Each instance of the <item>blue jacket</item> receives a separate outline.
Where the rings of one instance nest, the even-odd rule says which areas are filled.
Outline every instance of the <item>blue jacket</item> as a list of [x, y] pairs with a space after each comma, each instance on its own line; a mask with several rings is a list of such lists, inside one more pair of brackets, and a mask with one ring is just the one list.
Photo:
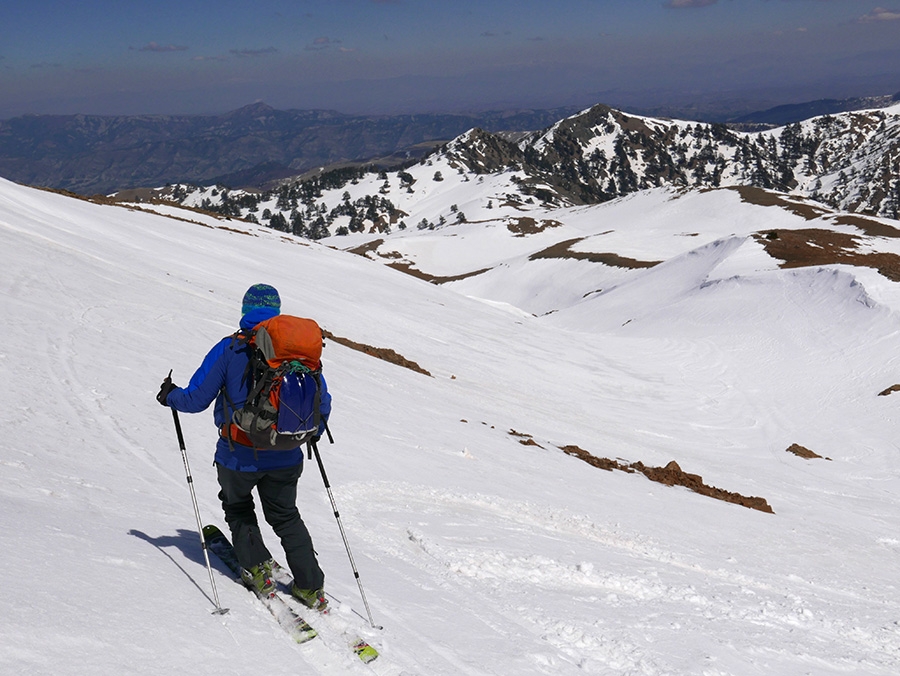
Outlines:
[[[173, 389], [169, 394], [166, 401], [171, 408], [186, 413], [194, 413], [206, 410], [214, 400], [214, 421], [218, 429], [230, 419], [230, 414], [245, 403], [249, 390], [248, 383], [242, 383], [249, 360], [249, 351], [245, 346], [235, 345], [232, 337], [228, 336], [215, 345], [206, 356], [186, 387]], [[216, 447], [215, 462], [233, 470], [250, 472], [285, 468], [299, 465], [303, 460], [303, 447], [284, 451], [257, 451], [250, 447], [229, 441], [220, 435]], [[240, 321], [241, 329], [251, 329], [260, 322], [279, 314], [278, 310], [271, 308], [257, 308], [247, 313]], [[331, 413], [331, 399], [323, 376], [322, 383], [320, 408], [323, 418], [320, 434], [324, 432], [324, 421]], [[233, 407], [227, 404], [222, 392], [223, 387]]]

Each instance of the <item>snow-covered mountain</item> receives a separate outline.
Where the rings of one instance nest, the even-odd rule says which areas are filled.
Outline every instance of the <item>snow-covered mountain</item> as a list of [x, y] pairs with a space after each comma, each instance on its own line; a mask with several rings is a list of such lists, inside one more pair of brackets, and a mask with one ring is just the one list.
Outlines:
[[[752, 186], [774, 189], [816, 199], [840, 209], [897, 218], [900, 207], [900, 105], [895, 107], [820, 117], [772, 130], [750, 134], [731, 131], [723, 125], [708, 125], [635, 117], [601, 106], [562, 121], [550, 129], [518, 143], [521, 158], [514, 159], [527, 171], [526, 188], [533, 185], [532, 192], [550, 187], [569, 203], [592, 203], [654, 187], [689, 187]], [[454, 146], [471, 167], [480, 165], [468, 155], [465, 140]]]
[[[900, 472], [895, 395], [878, 396], [900, 381], [900, 241], [895, 220], [838, 211], [799, 196], [753, 188], [643, 190], [599, 204], [556, 206], [518, 189], [529, 174], [520, 169], [474, 174], [449, 150], [400, 174], [358, 176], [340, 187], [320, 185], [315, 210], [362, 204], [386, 184], [399, 218], [367, 221], [361, 231], [313, 242], [268, 228], [163, 204], [98, 204], [0, 181], [1, 307], [9, 328], [0, 357], [4, 438], [0, 460], [0, 561], [9, 578], [0, 589], [0, 671], [25, 674], [407, 674], [838, 675], [892, 676], [900, 671]], [[382, 654], [369, 668], [357, 661], [326, 622], [320, 639], [295, 647], [253, 597], [214, 568], [227, 616], [212, 615], [211, 594], [171, 417], [153, 398], [168, 369], [184, 384], [214, 341], [234, 330], [244, 289], [262, 280], [280, 289], [286, 311], [316, 318], [329, 333], [324, 363], [334, 402], [335, 445], [322, 447], [329, 476], [379, 630], [369, 628], [329, 502], [313, 465], [302, 477], [299, 504], [316, 543], [338, 619], [357, 628]], [[181, 417], [203, 519], [223, 526], [210, 462], [215, 431], [208, 413]], [[349, 225], [354, 216], [342, 212], [332, 225]]]
[[[471, 219], [473, 210], [496, 204], [497, 199], [517, 202], [520, 212], [535, 212], [565, 206], [601, 203], [639, 191], [660, 187], [676, 188], [759, 187], [809, 198], [836, 209], [897, 219], [900, 215], [900, 106], [819, 117], [775, 129], [752, 133], [738, 132], [721, 125], [638, 117], [598, 105], [542, 131], [514, 139], [477, 129], [470, 130], [434, 154], [407, 168], [385, 171], [347, 167], [300, 181], [287, 182], [269, 193], [257, 194], [217, 187], [171, 186], [156, 193], [157, 197], [260, 222], [274, 228], [317, 239], [336, 234], [406, 225], [431, 225], [458, 220], [460, 215], [439, 213], [423, 198], [423, 185], [459, 176], [466, 183], [489, 181], [495, 192], [488, 194], [456, 181], [440, 187], [442, 193], [454, 186], [456, 204], [477, 202], [462, 213]], [[439, 190], [431, 185], [426, 192]]]

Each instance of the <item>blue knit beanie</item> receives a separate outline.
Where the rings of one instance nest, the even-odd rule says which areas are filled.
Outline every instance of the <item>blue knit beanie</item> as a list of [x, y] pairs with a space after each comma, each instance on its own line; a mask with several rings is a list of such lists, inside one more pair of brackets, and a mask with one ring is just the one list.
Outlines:
[[245, 315], [255, 309], [262, 308], [272, 308], [280, 311], [281, 301], [278, 292], [274, 287], [266, 284], [255, 284], [248, 289], [244, 295], [242, 302], [242, 315]]

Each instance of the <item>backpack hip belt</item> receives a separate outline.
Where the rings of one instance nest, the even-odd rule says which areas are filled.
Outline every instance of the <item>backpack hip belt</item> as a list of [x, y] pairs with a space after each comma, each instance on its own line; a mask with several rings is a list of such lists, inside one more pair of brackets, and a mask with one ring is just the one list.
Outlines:
[[233, 442], [253, 448], [253, 443], [244, 431], [236, 425], [232, 423], [230, 424], [224, 424], [219, 427], [220, 435], [222, 437], [228, 439], [229, 443]]

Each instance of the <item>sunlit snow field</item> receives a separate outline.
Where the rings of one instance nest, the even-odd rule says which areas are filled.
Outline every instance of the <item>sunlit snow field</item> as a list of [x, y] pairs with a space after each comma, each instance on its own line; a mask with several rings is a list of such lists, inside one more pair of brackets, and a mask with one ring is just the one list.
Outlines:
[[[597, 207], [559, 210], [560, 227], [518, 238], [499, 221], [405, 234], [388, 242], [431, 274], [450, 275], [488, 266], [491, 271], [438, 287], [363, 257], [245, 224], [185, 212], [180, 219], [73, 199], [0, 181], [0, 302], [7, 326], [0, 355], [3, 440], [0, 444], [0, 561], [8, 579], [0, 588], [0, 672], [14, 674], [408, 674], [583, 674], [744, 676], [900, 673], [900, 450], [896, 444], [899, 395], [876, 396], [900, 380], [900, 288], [871, 269], [845, 265], [782, 270], [750, 234], [766, 229], [807, 227], [806, 220], [778, 208], [742, 203], [736, 192], [645, 193]], [[214, 561], [214, 578], [227, 615], [212, 615], [214, 606], [171, 414], [153, 399], [165, 374], [184, 385], [212, 344], [235, 329], [245, 288], [260, 281], [278, 287], [285, 312], [314, 318], [336, 336], [395, 351], [430, 372], [430, 377], [329, 341], [322, 356], [335, 408], [330, 424], [337, 443], [320, 447], [374, 618], [383, 630], [370, 628], [340, 534], [314, 462], [301, 477], [298, 503], [314, 539], [338, 619], [353, 626], [382, 653], [370, 667], [361, 664], [322, 618], [320, 639], [295, 646], [264, 608]], [[570, 444], [599, 457], [657, 467], [673, 461], [711, 486], [768, 501], [772, 515], [650, 481], [640, 473], [602, 471], [560, 450]], [[203, 520], [224, 527], [211, 463], [215, 434], [211, 412], [181, 418]], [[575, 237], [578, 249], [664, 262], [652, 268], [629, 270], [569, 258], [529, 260], [530, 254]], [[824, 457], [808, 460], [785, 452], [795, 442]]]

